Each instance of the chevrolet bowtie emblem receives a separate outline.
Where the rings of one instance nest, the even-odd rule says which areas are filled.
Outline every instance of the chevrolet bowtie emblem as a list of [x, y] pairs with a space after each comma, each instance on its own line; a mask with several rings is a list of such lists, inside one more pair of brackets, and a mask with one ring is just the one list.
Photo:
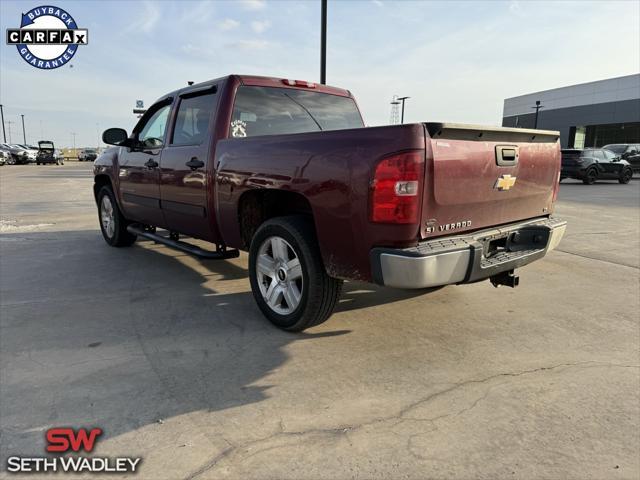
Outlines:
[[508, 174], [504, 174], [498, 178], [494, 186], [496, 188], [500, 191], [504, 191], [508, 190], [515, 185], [516, 181], [516, 177], [512, 177], [512, 176]]

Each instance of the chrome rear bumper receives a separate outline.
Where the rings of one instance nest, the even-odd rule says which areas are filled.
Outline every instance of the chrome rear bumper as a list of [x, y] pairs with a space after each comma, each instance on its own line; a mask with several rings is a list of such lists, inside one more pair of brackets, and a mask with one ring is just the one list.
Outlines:
[[476, 282], [525, 265], [543, 257], [548, 252], [556, 248], [563, 236], [566, 228], [566, 221], [555, 218], [543, 218], [476, 232], [472, 234], [441, 238], [422, 242], [414, 247], [404, 249], [374, 248], [371, 252], [371, 259], [374, 281], [379, 284], [391, 287], [412, 289], [433, 287], [451, 284]]

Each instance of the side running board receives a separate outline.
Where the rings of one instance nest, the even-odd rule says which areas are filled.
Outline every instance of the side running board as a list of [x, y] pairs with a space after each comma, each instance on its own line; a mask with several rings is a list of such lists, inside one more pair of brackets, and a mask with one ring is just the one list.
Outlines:
[[197, 246], [178, 240], [166, 237], [144, 229], [142, 225], [131, 224], [126, 229], [131, 233], [146, 238], [153, 241], [184, 252], [195, 256], [207, 259], [225, 259], [236, 258], [240, 255], [238, 250], [229, 250], [219, 245], [217, 251], [213, 251], [205, 250]]

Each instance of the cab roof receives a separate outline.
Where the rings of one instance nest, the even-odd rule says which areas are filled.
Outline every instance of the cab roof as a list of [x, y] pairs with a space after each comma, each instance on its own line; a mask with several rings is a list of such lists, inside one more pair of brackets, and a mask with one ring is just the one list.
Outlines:
[[[312, 91], [346, 97], [352, 97], [350, 91], [336, 87], [324, 85], [318, 83], [291, 79], [261, 76], [232, 74], [226, 76], [213, 79], [187, 86], [164, 95], [157, 100], [154, 104], [168, 97], [178, 96], [191, 91], [203, 89], [223, 81], [237, 81], [240, 85], [288, 88]], [[304, 87], [302, 84], [308, 84]]]

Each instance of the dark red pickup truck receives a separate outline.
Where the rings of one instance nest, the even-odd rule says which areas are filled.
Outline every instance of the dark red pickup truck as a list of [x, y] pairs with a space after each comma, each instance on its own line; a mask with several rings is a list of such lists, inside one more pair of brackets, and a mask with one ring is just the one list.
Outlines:
[[[494, 285], [518, 285], [514, 269], [539, 259], [559, 244], [567, 223], [551, 217], [558, 189], [560, 169], [559, 132], [436, 123], [423, 123], [366, 128], [350, 91], [304, 81], [233, 75], [176, 90], [162, 97], [143, 115], [130, 136], [123, 129], [109, 129], [102, 134], [105, 143], [117, 145], [96, 159], [94, 189], [102, 232], [108, 245], [128, 246], [140, 236], [204, 257], [222, 259], [238, 256], [238, 250], [248, 250], [251, 286], [256, 302], [267, 318], [280, 328], [298, 331], [320, 323], [330, 316], [338, 299], [343, 279], [366, 281], [397, 288], [425, 288], [490, 279]], [[216, 249], [207, 250], [180, 240], [180, 234], [213, 243]]]

